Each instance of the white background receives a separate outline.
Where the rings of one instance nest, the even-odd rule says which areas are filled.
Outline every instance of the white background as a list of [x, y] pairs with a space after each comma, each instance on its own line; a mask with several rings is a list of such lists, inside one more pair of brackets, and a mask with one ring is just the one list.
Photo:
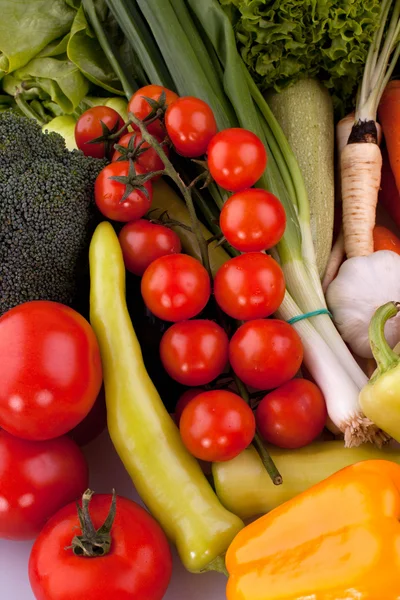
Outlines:
[[[83, 449], [89, 463], [90, 475], [90, 486], [96, 493], [110, 493], [114, 487], [119, 495], [125, 496], [138, 501], [133, 485], [119, 460], [106, 431], [100, 437]], [[30, 550], [32, 543], [0, 540], [0, 597], [5, 600], [35, 600], [28, 581], [27, 567]], [[226, 579], [224, 575], [216, 573], [210, 573], [198, 575], [189, 574], [183, 567], [174, 553], [174, 571], [170, 586], [163, 600], [225, 600], [225, 589]]]

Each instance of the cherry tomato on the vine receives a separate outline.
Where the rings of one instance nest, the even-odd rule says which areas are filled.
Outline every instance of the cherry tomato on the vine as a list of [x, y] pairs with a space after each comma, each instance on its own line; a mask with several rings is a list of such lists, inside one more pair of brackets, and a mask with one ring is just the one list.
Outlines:
[[272, 193], [261, 189], [253, 188], [232, 195], [223, 206], [220, 216], [220, 226], [223, 234], [227, 240], [233, 247], [242, 252], [255, 252], [268, 249], [276, 245], [284, 234], [286, 223], [286, 214], [282, 204]]
[[101, 123], [103, 122], [107, 128], [115, 133], [124, 126], [124, 122], [120, 115], [112, 108], [105, 106], [95, 106], [84, 112], [79, 118], [75, 126], [75, 140], [78, 147], [85, 155], [97, 158], [109, 157], [112, 153], [112, 144], [106, 141], [102, 141], [94, 144], [90, 143], [93, 140], [103, 136], [104, 132]]
[[216, 183], [225, 189], [233, 192], [240, 191], [253, 186], [261, 177], [266, 167], [267, 161], [267, 154], [264, 146], [260, 139], [252, 132], [241, 128], [230, 128], [219, 132], [211, 140], [207, 150], [209, 171]]
[[[127, 197], [124, 201], [121, 201], [126, 191], [126, 182], [120, 182], [111, 178], [118, 177], [128, 178], [130, 171], [130, 166], [129, 161], [122, 161], [120, 162], [113, 162], [105, 167], [100, 173], [96, 180], [94, 193], [97, 206], [101, 213], [106, 217], [114, 221], [125, 222], [137, 220], [144, 216], [151, 206], [152, 198], [152, 186], [151, 181], [147, 181], [144, 186], [147, 191], [147, 194], [139, 189], [134, 189]], [[139, 165], [135, 165], [135, 171], [138, 176], [146, 172]]]
[[102, 371], [99, 347], [94, 333], [90, 325], [80, 314], [68, 307], [58, 303], [46, 301], [32, 301], [20, 305], [6, 312], [0, 319], [0, 426], [12, 434], [25, 439], [44, 440], [60, 436], [74, 428], [90, 411], [100, 391], [102, 380]]
[[[159, 171], [164, 169], [164, 164], [154, 148], [152, 148], [146, 141], [141, 144], [142, 140], [142, 136], [140, 132], [131, 132], [122, 136], [118, 142], [118, 145], [130, 150], [133, 144], [132, 150], [136, 149], [140, 144], [140, 152], [134, 160], [135, 164], [139, 165], [146, 172], [152, 172]], [[112, 159], [113, 163], [123, 156], [120, 151], [115, 150]], [[169, 154], [169, 150], [168, 146], [163, 146], [163, 150], [168, 157]], [[160, 174], [152, 179], [152, 181], [156, 181], [160, 176]], [[158, 138], [154, 136], [161, 143], [163, 138]]]
[[[162, 600], [169, 584], [172, 571], [172, 557], [167, 539], [160, 526], [150, 514], [136, 503], [126, 498], [118, 496], [116, 500], [116, 510], [115, 517], [111, 530], [111, 544], [107, 553], [102, 556], [99, 552], [90, 558], [75, 554], [71, 546], [74, 536], [82, 534], [75, 503], [68, 504], [51, 518], [34, 543], [29, 560], [29, 579], [36, 600], [97, 600], [101, 598], [109, 600]], [[95, 529], [99, 529], [104, 523], [109, 512], [111, 500], [111, 494], [97, 494], [90, 500], [89, 513]]]
[[201, 99], [189, 96], [185, 96], [178, 99], [168, 107], [165, 116], [165, 124], [168, 135], [173, 145], [178, 153], [183, 156], [193, 158], [197, 157], [206, 153], [208, 145], [213, 136], [217, 133], [217, 126], [213, 112], [208, 104]]
[[200, 394], [191, 400], [184, 409], [180, 421], [180, 431], [182, 439], [186, 447], [192, 455], [201, 460], [215, 462], [231, 460], [243, 451], [251, 442], [255, 433], [255, 418], [252, 411], [246, 402], [236, 394], [225, 390], [214, 390]]
[[126, 224], [121, 230], [119, 234], [119, 238], [126, 268], [135, 275], [142, 276], [147, 268], [153, 261], [162, 256], [179, 253], [181, 252], [181, 243], [179, 237], [174, 231], [167, 227], [160, 224], [153, 223], [144, 219]]
[[[165, 108], [178, 99], [178, 95], [174, 92], [164, 87], [155, 84], [151, 84], [141, 88], [133, 94], [128, 104], [128, 111], [134, 114], [139, 119], [143, 121], [147, 118], [152, 111], [152, 109], [146, 98], [159, 102], [163, 91], [165, 95]], [[158, 118], [147, 126], [148, 131], [153, 135], [157, 136], [162, 139], [165, 137], [165, 130], [160, 120]], [[136, 127], [133, 123], [132, 127], [136, 129]]]
[[79, 498], [88, 486], [88, 469], [85, 458], [76, 444], [66, 436], [44, 441], [30, 441], [17, 438], [0, 429], [0, 538], [15, 540], [27, 540], [36, 537], [48, 519], [66, 504]]
[[185, 391], [179, 398], [175, 408], [175, 421], [179, 427], [180, 419], [184, 409], [192, 399], [205, 391], [203, 388], [192, 388]]
[[231, 259], [221, 266], [215, 277], [214, 284], [215, 299], [224, 312], [233, 318], [240, 320], [249, 320], [267, 317], [278, 309], [284, 297], [285, 289], [285, 282], [282, 270], [278, 263], [268, 255], [258, 252], [244, 254]]
[[171, 254], [159, 258], [150, 264], [143, 276], [141, 284], [141, 290], [144, 301], [149, 310], [160, 319], [173, 322], [189, 319], [197, 315], [205, 308], [210, 296], [210, 280], [206, 270], [199, 261], [189, 255], [179, 254]]
[[300, 337], [292, 326], [283, 321], [274, 319], [261, 319], [247, 322], [240, 326], [233, 336], [230, 342], [229, 355], [230, 363], [234, 371], [245, 384], [258, 389], [265, 390], [276, 388], [294, 377], [300, 367], [303, 357], [303, 349]]
[[219, 325], [212, 321], [203, 319], [176, 322], [164, 333], [160, 346], [160, 355], [164, 368], [173, 379], [184, 385], [191, 386], [204, 385], [212, 381], [222, 373], [228, 361], [228, 355], [229, 341], [226, 333]]
[[304, 379], [296, 378], [284, 384], [264, 397], [257, 408], [256, 415], [257, 425], [261, 435], [266, 441], [281, 448], [294, 449], [308, 445], [322, 433], [327, 419], [327, 412], [324, 398], [319, 388], [313, 383]]

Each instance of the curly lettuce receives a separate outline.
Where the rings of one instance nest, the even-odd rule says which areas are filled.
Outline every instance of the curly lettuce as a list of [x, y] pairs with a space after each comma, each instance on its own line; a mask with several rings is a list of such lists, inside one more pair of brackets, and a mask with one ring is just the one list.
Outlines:
[[316, 77], [331, 90], [336, 107], [342, 109], [347, 108], [353, 103], [357, 85], [361, 78], [369, 45], [377, 25], [381, 4], [380, 0], [220, 0], [234, 23], [239, 49], [243, 59], [263, 91], [273, 88], [278, 92], [303, 78]]

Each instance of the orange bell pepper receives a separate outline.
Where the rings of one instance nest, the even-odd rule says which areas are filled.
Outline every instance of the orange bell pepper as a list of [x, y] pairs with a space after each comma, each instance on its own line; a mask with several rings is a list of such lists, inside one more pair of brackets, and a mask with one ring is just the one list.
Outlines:
[[229, 575], [227, 587], [227, 600], [400, 600], [400, 465], [384, 460], [369, 460], [347, 467], [249, 525], [236, 536], [226, 553], [226, 565]]

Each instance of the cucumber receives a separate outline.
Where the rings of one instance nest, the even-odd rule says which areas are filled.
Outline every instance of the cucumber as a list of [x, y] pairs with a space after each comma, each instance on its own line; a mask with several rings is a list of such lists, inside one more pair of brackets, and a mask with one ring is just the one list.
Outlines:
[[334, 180], [334, 115], [331, 97], [327, 89], [315, 79], [305, 79], [299, 81], [290, 87], [279, 93], [273, 92], [267, 93], [266, 98], [270, 107], [282, 128], [297, 159], [302, 172], [310, 204], [310, 223], [319, 274], [323, 277], [329, 257], [332, 245], [334, 214], [334, 197], [335, 193]]

